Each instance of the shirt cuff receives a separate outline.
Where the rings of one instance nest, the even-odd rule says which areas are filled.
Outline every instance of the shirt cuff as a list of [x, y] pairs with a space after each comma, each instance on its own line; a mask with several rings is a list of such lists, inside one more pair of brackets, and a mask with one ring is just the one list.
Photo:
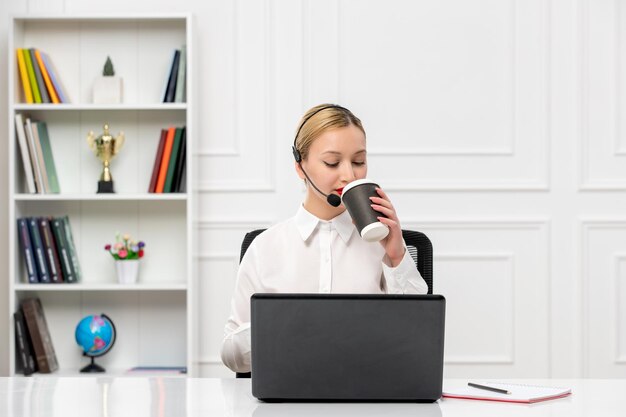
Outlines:
[[406, 283], [407, 277], [410, 274], [414, 274], [414, 270], [417, 270], [415, 264], [405, 245], [405, 253], [400, 263], [394, 267], [388, 266], [389, 260], [386, 254], [383, 261], [383, 273], [387, 283], [387, 287], [390, 293], [402, 293]]

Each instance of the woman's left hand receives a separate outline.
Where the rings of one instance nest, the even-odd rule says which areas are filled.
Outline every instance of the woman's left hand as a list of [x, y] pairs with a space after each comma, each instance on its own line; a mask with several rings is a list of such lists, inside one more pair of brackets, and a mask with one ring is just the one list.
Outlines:
[[383, 190], [377, 187], [376, 190], [380, 197], [370, 197], [373, 209], [387, 216], [378, 216], [379, 221], [389, 227], [389, 233], [387, 237], [380, 241], [393, 267], [397, 266], [402, 260], [404, 256], [405, 250], [400, 223], [395, 210], [389, 198]]

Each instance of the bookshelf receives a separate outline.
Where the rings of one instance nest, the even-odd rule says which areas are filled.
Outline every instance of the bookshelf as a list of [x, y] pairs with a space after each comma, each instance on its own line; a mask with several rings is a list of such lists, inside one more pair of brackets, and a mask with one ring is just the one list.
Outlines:
[[[193, 111], [193, 69], [192, 18], [187, 14], [173, 15], [91, 16], [14, 16], [11, 21], [8, 52], [9, 102], [9, 253], [10, 375], [16, 375], [16, 350], [12, 316], [24, 298], [39, 297], [42, 302], [59, 364], [58, 375], [78, 375], [78, 369], [88, 363], [74, 339], [75, 326], [84, 315], [104, 313], [113, 319], [117, 329], [117, 339], [111, 351], [97, 360], [111, 374], [121, 374], [135, 366], [187, 366], [189, 376], [195, 375], [192, 360], [195, 332], [193, 326], [194, 297], [193, 243], [193, 195], [190, 191], [193, 168], [191, 154], [194, 136]], [[82, 281], [75, 284], [28, 284], [16, 224], [18, 217], [69, 216], [82, 272]], [[29, 194], [16, 135], [14, 117], [18, 113], [46, 122], [61, 190], [60, 194]], [[53, 62], [70, 102], [63, 104], [27, 104], [23, 96], [15, 49], [32, 47], [45, 51]], [[170, 126], [185, 126], [187, 143], [185, 193], [150, 194], [148, 190], [161, 130]], [[138, 283], [129, 285], [118, 284], [113, 260], [103, 246], [114, 241], [116, 230], [146, 242], [146, 255], [141, 261]], [[116, 194], [95, 194], [102, 165], [89, 148], [86, 138], [90, 129], [100, 135], [104, 122], [109, 124], [112, 136], [124, 131], [126, 144], [110, 165]], [[107, 55], [113, 60], [116, 76], [123, 77], [124, 95], [121, 104], [92, 104], [91, 95], [94, 78], [101, 74]], [[186, 99], [184, 103], [162, 103], [174, 49], [180, 49], [186, 44]]]

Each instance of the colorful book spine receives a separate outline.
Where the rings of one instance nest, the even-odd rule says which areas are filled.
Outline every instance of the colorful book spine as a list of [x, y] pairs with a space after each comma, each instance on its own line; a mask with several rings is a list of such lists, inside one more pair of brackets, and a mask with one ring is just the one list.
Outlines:
[[49, 187], [51, 193], [60, 193], [60, 187], [59, 183], [50, 141], [47, 126], [45, 122], [41, 121], [34, 124], [32, 128], [36, 128], [41, 146]]
[[162, 128], [156, 155], [154, 162], [152, 174], [148, 192], [150, 193], [154, 193], [156, 189], [156, 186], [159, 173], [159, 170], [163, 153], [167, 134], [167, 130], [163, 129]]
[[63, 281], [63, 276], [55, 242], [52, 235], [52, 231], [48, 219], [44, 218], [39, 218], [38, 221], [40, 232], [48, 266], [51, 283], [59, 283]]
[[49, 283], [51, 282], [45, 257], [45, 253], [36, 218], [28, 218], [29, 231], [38, 272], [38, 282], [43, 283]]
[[42, 75], [45, 86], [52, 102], [52, 103], [57, 104], [59, 103], [59, 100], [55, 90], [50, 79], [47, 69], [42, 59], [41, 54], [39, 50], [35, 49], [35, 54], [38, 65]]
[[65, 238], [69, 252], [74, 274], [74, 282], [78, 282], [81, 280], [82, 274], [74, 240], [71, 229], [70, 221], [68, 216], [63, 216], [60, 220], [62, 224], [65, 231]]
[[38, 283], [38, 278], [37, 263], [35, 257], [34, 251], [30, 236], [29, 227], [26, 218], [21, 218], [17, 220], [17, 228], [22, 249], [23, 258], [24, 258], [27, 276], [27, 282], [32, 283]]
[[169, 75], [166, 91], [163, 102], [167, 103], [174, 102], [175, 98], [176, 84], [179, 64], [180, 56], [180, 50], [175, 50], [171, 68]]
[[34, 103], [38, 104], [42, 103], [41, 95], [40, 94], [35, 75], [35, 73], [29, 49], [23, 49], [22, 51], [31, 87], [34, 101]]
[[42, 52], [41, 55], [44, 65], [46, 68], [51, 81], [53, 85], [55, 91], [58, 96], [60, 103], [69, 103], [67, 96], [64, 90], [56, 71], [48, 55]]
[[19, 359], [17, 370], [26, 376], [30, 375], [37, 371], [37, 366], [33, 351], [32, 342], [30, 339], [25, 319], [22, 312], [19, 308], [13, 315], [14, 316], [16, 351], [16, 360]]
[[37, 62], [35, 51], [32, 47], [29, 51], [30, 52], [31, 60], [35, 75], [35, 77], [41, 97], [42, 103], [49, 103], [51, 102], [48, 94], [46, 88], [41, 71]]
[[166, 178], [172, 149], [174, 140], [175, 131], [175, 127], [170, 127], [167, 134], [166, 141], [162, 158], [159, 170], [159, 175], [155, 192], [158, 193], [163, 193]]
[[34, 177], [33, 169], [26, 136], [23, 119], [21, 114], [17, 113], [15, 116], [15, 123], [17, 139], [20, 149], [28, 192], [32, 194], [37, 192]]
[[38, 193], [45, 193], [46, 191], [43, 179], [42, 170], [43, 166], [40, 165], [39, 160], [37, 143], [33, 134], [32, 123], [30, 118], [26, 118], [26, 122], [24, 128], [28, 142], [31, 159], [35, 181]]
[[172, 148], [171, 155], [170, 155], [164, 188], [164, 193], [169, 193], [173, 192], [173, 180], [175, 171], [175, 167], [179, 152], [180, 152], [180, 148], [183, 129], [181, 128], [176, 128], [175, 133], [174, 142]]
[[174, 176], [173, 192], [180, 192], [181, 185], [182, 173], [186, 163], [186, 128], [183, 128], [182, 136], [181, 141], [181, 149], [178, 155], [176, 163], [175, 175]]
[[30, 298], [22, 301], [21, 306], [27, 325], [28, 330], [32, 341], [39, 372], [44, 373], [50, 373], [58, 369], [58, 364], [41, 301], [37, 298]]
[[187, 46], [183, 45], [180, 51], [179, 65], [177, 75], [176, 89], [175, 96], [175, 102], [181, 103], [186, 101], [186, 95], [185, 91], [186, 85], [186, 47]]
[[16, 54], [21, 83], [24, 96], [26, 103], [33, 104], [33, 95], [29, 80], [29, 77], [24, 58], [24, 54], [22, 48], [16, 49]]
[[65, 282], [70, 283], [76, 282], [75, 274], [70, 255], [68, 245], [65, 234], [65, 230], [63, 224], [63, 218], [56, 218], [51, 221], [55, 243], [59, 254], [61, 267], [65, 280]]

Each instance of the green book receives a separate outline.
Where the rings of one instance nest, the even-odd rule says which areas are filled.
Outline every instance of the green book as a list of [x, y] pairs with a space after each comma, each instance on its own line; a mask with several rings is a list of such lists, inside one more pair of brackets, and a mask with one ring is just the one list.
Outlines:
[[23, 53], [27, 71], [29, 79], [33, 94], [34, 102], [39, 104], [42, 103], [41, 95], [40, 94], [37, 83], [34, 69], [29, 49], [23, 49]]
[[70, 223], [69, 218], [67, 215], [59, 219], [62, 223], [65, 231], [65, 238], [69, 252], [70, 258], [74, 272], [75, 282], [79, 282], [82, 278], [82, 272], [80, 266], [76, 249], [73, 237]]
[[51, 193], [60, 193], [60, 188], [50, 142], [46, 123], [42, 121], [35, 124], [38, 131], [41, 146], [43, 154], [45, 167], [47, 175]]
[[167, 172], [166, 179], [163, 191], [164, 193], [168, 193], [173, 192], [173, 182], [176, 162], [180, 151], [181, 140], [183, 128], [176, 128], [175, 133], [174, 141], [169, 161]]

